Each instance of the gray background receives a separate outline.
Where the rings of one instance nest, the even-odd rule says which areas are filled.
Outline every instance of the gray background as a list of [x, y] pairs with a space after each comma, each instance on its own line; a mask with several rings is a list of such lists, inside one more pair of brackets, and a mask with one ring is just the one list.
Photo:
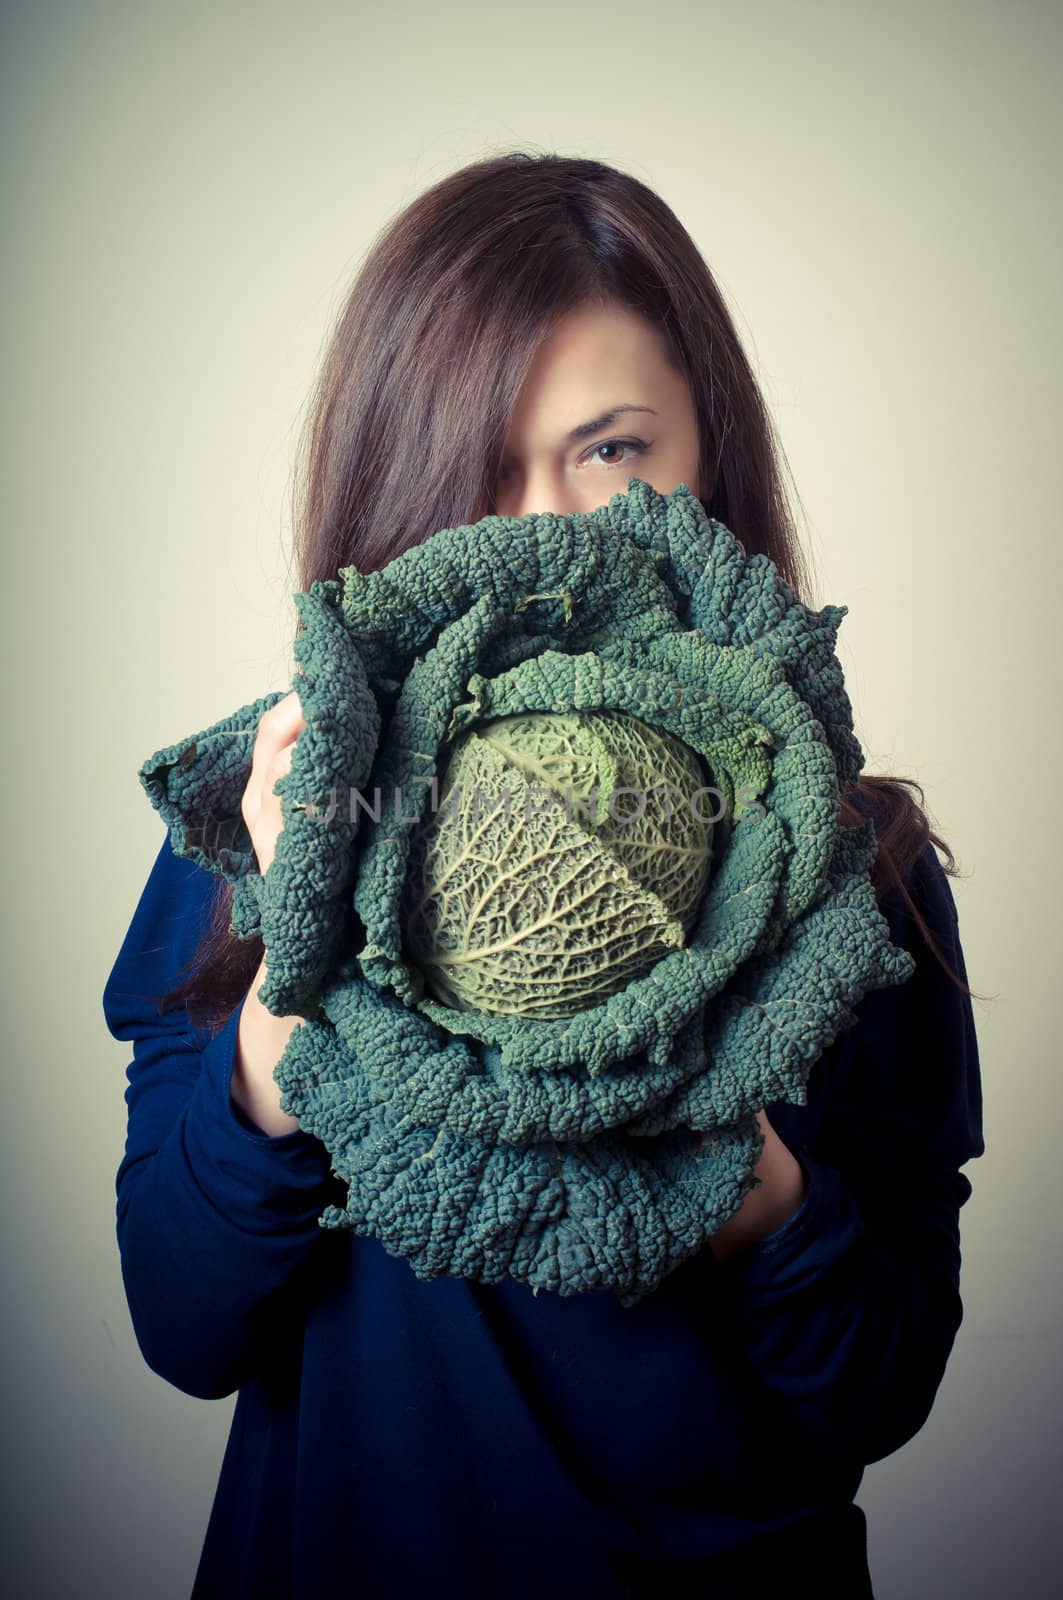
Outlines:
[[190, 1590], [234, 1402], [188, 1399], [145, 1368], [127, 1317], [114, 1236], [114, 1174], [123, 1152], [126, 1050], [105, 1033], [99, 996], [162, 835], [134, 773], [149, 752], [290, 679], [287, 495], [292, 447], [329, 321], [368, 242], [401, 205], [456, 166], [512, 145], [602, 158], [645, 178], [676, 209], [719, 278], [775, 416], [800, 498], [800, 529], [820, 575], [816, 602], [850, 606], [838, 640], [869, 769], [915, 776], [965, 875], [954, 887], [976, 1006], [984, 1076], [988, 1154], [969, 1168], [975, 1194], [963, 1213], [965, 1320], [932, 1416], [912, 1443], [868, 1471], [861, 1491], [878, 1598], [1052, 1594], [1059, 1577], [1059, 1304], [1058, 847], [1039, 800], [1059, 792], [1059, 190], [1060, 7], [1034, 4], [683, 4], [398, 6], [11, 4], [3, 9], [2, 159], [9, 273], [4, 305], [7, 779], [3, 786], [9, 1055], [5, 1077], [5, 1576], [9, 1594], [181, 1598]]

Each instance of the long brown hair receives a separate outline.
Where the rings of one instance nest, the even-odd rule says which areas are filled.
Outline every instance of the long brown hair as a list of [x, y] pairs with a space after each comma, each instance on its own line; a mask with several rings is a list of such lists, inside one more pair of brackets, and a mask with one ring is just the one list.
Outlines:
[[[493, 510], [492, 493], [509, 418], [537, 349], [563, 315], [585, 303], [614, 300], [648, 318], [663, 332], [673, 360], [688, 379], [700, 426], [698, 485], [706, 512], [726, 525], [750, 554], [765, 553], [797, 595], [810, 603], [811, 581], [782, 482], [783, 451], [718, 286], [690, 236], [664, 201], [641, 181], [594, 159], [513, 151], [474, 162], [435, 184], [404, 209], [373, 242], [338, 315], [307, 410], [293, 478], [293, 552], [301, 590], [347, 566], [374, 572], [439, 529], [475, 522]], [[953, 853], [927, 821], [923, 791], [913, 779], [863, 775], [838, 810], [841, 826], [857, 825], [872, 814], [878, 847], [870, 878], [880, 900], [891, 891], [900, 897], [950, 978], [968, 996], [971, 990], [946, 962], [906, 882], [929, 839], [946, 854], [945, 872], [958, 877]], [[230, 933], [231, 884], [219, 877], [210, 925], [190, 965], [191, 976], [164, 998], [164, 1008], [180, 1004], [201, 1024], [220, 1028], [246, 993], [264, 953], [261, 939], [238, 941]]]

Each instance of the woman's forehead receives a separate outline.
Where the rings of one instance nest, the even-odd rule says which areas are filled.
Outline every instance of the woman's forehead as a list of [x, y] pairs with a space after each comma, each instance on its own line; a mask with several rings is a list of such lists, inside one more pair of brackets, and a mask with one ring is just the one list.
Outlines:
[[511, 414], [507, 442], [533, 447], [537, 442], [576, 444], [607, 426], [643, 424], [690, 397], [686, 381], [669, 360], [662, 336], [653, 324], [624, 308], [608, 309], [593, 307], [570, 313], [558, 324], [536, 352]]

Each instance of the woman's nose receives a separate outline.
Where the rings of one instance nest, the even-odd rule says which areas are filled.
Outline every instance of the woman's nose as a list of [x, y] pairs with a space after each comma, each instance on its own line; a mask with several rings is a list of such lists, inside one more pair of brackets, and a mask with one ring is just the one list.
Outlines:
[[593, 510], [599, 503], [592, 488], [575, 485], [544, 472], [540, 474], [513, 475], [510, 480], [499, 484], [496, 493], [497, 514], [518, 518], [534, 513], [550, 513], [565, 515]]

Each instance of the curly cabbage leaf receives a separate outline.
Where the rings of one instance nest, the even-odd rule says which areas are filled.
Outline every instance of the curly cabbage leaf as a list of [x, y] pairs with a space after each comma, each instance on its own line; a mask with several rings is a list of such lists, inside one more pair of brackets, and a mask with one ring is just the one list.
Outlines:
[[419, 829], [411, 847], [405, 914], [409, 949], [436, 998], [460, 1009], [537, 1018], [568, 1017], [614, 993], [666, 953], [683, 945], [708, 878], [713, 818], [702, 819], [706, 786], [698, 758], [680, 740], [629, 715], [610, 713], [571, 715], [542, 713], [499, 718], [461, 736], [451, 756], [435, 814]]

